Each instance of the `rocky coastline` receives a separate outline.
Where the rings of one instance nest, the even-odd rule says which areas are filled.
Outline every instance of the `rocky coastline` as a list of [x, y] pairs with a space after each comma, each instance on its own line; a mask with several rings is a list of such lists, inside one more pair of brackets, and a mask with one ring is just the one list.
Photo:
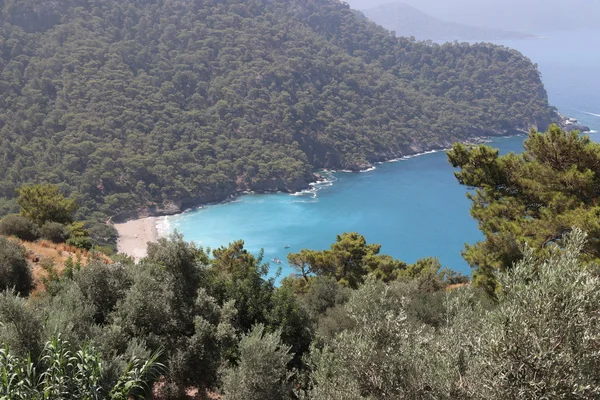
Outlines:
[[[295, 193], [309, 189], [312, 183], [323, 181], [324, 177], [315, 171], [309, 179], [304, 180], [300, 179], [293, 182], [284, 182], [280, 180], [274, 180], [270, 182], [264, 182], [257, 187], [249, 188], [241, 188], [232, 185], [219, 191], [200, 195], [193, 197], [170, 200], [162, 204], [142, 207], [136, 210], [120, 213], [112, 217], [111, 221], [117, 224], [139, 219], [177, 215], [189, 210], [208, 205], [226, 202], [248, 193]], [[430, 143], [413, 143], [406, 146], [397, 152], [383, 153], [375, 155], [368, 160], [363, 162], [350, 163], [340, 166], [334, 170], [354, 172], [361, 172], [372, 169], [375, 165], [404, 157], [411, 156], [433, 151], [443, 151], [449, 148], [455, 143], [459, 141], [466, 144], [482, 144], [495, 137], [523, 135], [528, 133], [527, 129], [516, 128], [505, 131], [498, 131], [479, 129], [473, 131], [466, 139], [456, 139], [440, 140]], [[555, 122], [564, 129], [569, 131], [576, 130], [583, 132], [590, 131], [589, 127], [581, 125], [559, 114], [559, 120]]]
[[562, 129], [566, 130], [567, 132], [576, 131], [574, 130], [581, 132], [581, 133], [590, 132], [591, 129], [587, 126], [580, 124], [578, 120], [574, 118], [570, 118], [562, 115], [560, 115], [561, 120], [559, 123]]

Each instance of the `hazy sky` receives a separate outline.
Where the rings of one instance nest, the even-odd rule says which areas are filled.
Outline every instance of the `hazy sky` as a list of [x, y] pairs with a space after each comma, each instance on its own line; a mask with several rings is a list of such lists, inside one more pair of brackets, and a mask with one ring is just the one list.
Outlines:
[[431, 15], [444, 20], [488, 27], [537, 32], [576, 27], [597, 26], [600, 19], [600, 0], [346, 0], [352, 8], [364, 9], [391, 2], [403, 2], [411, 5]]

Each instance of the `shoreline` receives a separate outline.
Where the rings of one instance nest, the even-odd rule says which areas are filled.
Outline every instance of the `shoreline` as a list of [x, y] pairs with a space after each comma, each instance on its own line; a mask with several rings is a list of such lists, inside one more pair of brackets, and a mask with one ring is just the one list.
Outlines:
[[[359, 170], [334, 170], [322, 169], [315, 171], [315, 181], [307, 183], [308, 188], [289, 192], [274, 190], [253, 191], [239, 190], [229, 194], [218, 200], [204, 202], [200, 202], [192, 206], [182, 208], [176, 211], [171, 210], [162, 212], [157, 210], [150, 214], [142, 212], [143, 218], [129, 218], [119, 223], [112, 223], [119, 233], [117, 244], [118, 252], [131, 256], [137, 261], [147, 254], [147, 243], [157, 241], [160, 237], [164, 237], [168, 232], [159, 231], [158, 225], [161, 219], [171, 216], [178, 215], [196, 210], [206, 206], [229, 203], [245, 194], [265, 194], [288, 193], [292, 195], [296, 195], [309, 192], [314, 193], [319, 183], [331, 183], [321, 176], [319, 172], [334, 172], [363, 173], [375, 170], [377, 165], [402, 161], [412, 158], [439, 152], [447, 151], [450, 147], [442, 146], [438, 144], [402, 156], [380, 161], [374, 161]], [[487, 143], [495, 138], [503, 138], [527, 135], [528, 131], [520, 130], [515, 130], [511, 133], [505, 132], [504, 134], [475, 136], [461, 143], [474, 145]]]
[[160, 236], [158, 230], [157, 224], [160, 217], [147, 217], [140, 219], [134, 219], [121, 223], [113, 223], [113, 227], [117, 230], [118, 234], [117, 247], [119, 253], [123, 253], [134, 258], [136, 262], [147, 255], [147, 242], [156, 242]]
[[[280, 191], [268, 190], [258, 192], [245, 190], [234, 192], [222, 200], [209, 202], [186, 208], [174, 213], [170, 212], [158, 213], [156, 215], [130, 219], [120, 223], [111, 222], [118, 233], [117, 248], [119, 253], [123, 253], [134, 258], [136, 262], [147, 255], [147, 242], [156, 242], [161, 237], [165, 237], [168, 233], [159, 228], [159, 223], [164, 219], [170, 216], [179, 215], [199, 209], [206, 206], [222, 204], [226, 204], [245, 194], [267, 194], [288, 193]], [[323, 169], [315, 171], [316, 181], [308, 183], [309, 188], [289, 193], [291, 195], [297, 195], [311, 193], [315, 193], [319, 184], [332, 184], [332, 182], [322, 176], [321, 172], [330, 173], [342, 172], [355, 173], [363, 173], [375, 170], [377, 165], [397, 162], [421, 156], [445, 151], [449, 148], [434, 148], [434, 149], [417, 152], [388, 160], [375, 162], [363, 169], [357, 170], [333, 170]], [[474, 144], [487, 142], [489, 137], [478, 137], [463, 143]], [[506, 136], [519, 136], [524, 133]]]

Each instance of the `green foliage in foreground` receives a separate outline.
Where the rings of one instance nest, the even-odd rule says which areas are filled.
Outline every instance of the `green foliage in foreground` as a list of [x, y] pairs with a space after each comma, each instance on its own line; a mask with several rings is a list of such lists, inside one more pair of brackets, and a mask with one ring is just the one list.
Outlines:
[[600, 315], [597, 308], [600, 303], [600, 279], [579, 261], [585, 245], [585, 235], [577, 229], [565, 239], [563, 250], [553, 246], [547, 258], [538, 259], [531, 249], [527, 249], [524, 258], [509, 271], [499, 274], [498, 278], [504, 290], [496, 305], [483, 301], [475, 288], [465, 288], [445, 296], [446, 323], [435, 331], [422, 324], [411, 324], [407, 315], [407, 300], [399, 284], [386, 285], [371, 279], [352, 296], [343, 308], [352, 322], [351, 327], [340, 332], [323, 348], [312, 348], [309, 359], [312, 369], [310, 376], [311, 387], [302, 398], [321, 400], [348, 399], [532, 399], [591, 399], [600, 396]]
[[261, 400], [265, 399], [280, 400], [291, 398], [292, 385], [291, 378], [293, 374], [286, 367], [293, 357], [290, 353], [290, 346], [285, 346], [281, 341], [280, 337], [281, 332], [266, 333], [263, 325], [257, 325], [248, 334], [243, 336], [239, 343], [240, 356], [237, 365], [231, 366], [224, 371], [223, 378], [223, 389], [225, 396], [225, 400]]
[[40, 236], [40, 231], [37, 225], [26, 217], [19, 215], [8, 215], [0, 220], [0, 234], [7, 236], [14, 236], [22, 240], [29, 241], [36, 241]]
[[485, 236], [485, 240], [474, 245], [467, 245], [464, 254], [465, 259], [475, 268], [474, 279], [476, 283], [484, 286], [492, 293], [496, 287], [494, 272], [508, 268], [522, 257], [523, 244], [527, 243], [540, 255], [548, 252], [550, 243], [561, 243], [561, 237], [575, 225], [590, 234], [584, 253], [587, 259], [600, 259], [600, 206], [597, 201], [600, 194], [600, 145], [575, 132], [568, 133], [554, 125], [545, 133], [531, 132], [524, 144], [525, 151], [521, 154], [499, 155], [498, 150], [485, 146], [468, 147], [457, 143], [447, 156], [454, 167], [461, 168], [455, 175], [460, 183], [476, 189], [474, 193], [467, 194], [472, 201], [471, 215], [479, 221], [479, 226]]
[[4, 0], [0, 4], [0, 213], [16, 212], [15, 196], [23, 184], [54, 183], [80, 206], [76, 219], [96, 219], [149, 205], [173, 202], [185, 205], [201, 200], [213, 201], [239, 190], [292, 190], [307, 184], [313, 168], [358, 168], [372, 162], [431, 147], [442, 147], [471, 136], [546, 125], [558, 117], [550, 106], [536, 66], [515, 50], [490, 44], [449, 43], [441, 45], [398, 37], [356, 15], [344, 2], [333, 0], [60, 0]]
[[14, 289], [19, 293], [27, 296], [33, 287], [33, 281], [31, 272], [25, 256], [25, 249], [19, 244], [4, 237], [0, 236], [0, 290]]
[[[250, 254], [239, 241], [209, 252], [174, 235], [151, 246], [147, 256], [137, 264], [127, 260], [109, 266], [95, 262], [48, 281], [46, 293], [25, 299], [10, 291], [0, 294], [0, 339], [11, 351], [2, 353], [2, 367], [18, 375], [0, 374], [6, 396], [25, 388], [35, 397], [42, 388], [70, 393], [62, 398], [115, 398], [131, 379], [146, 382], [140, 363], [127, 367], [130, 359], [158, 361], [165, 365], [159, 384], [152, 389], [162, 399], [181, 399], [189, 389], [222, 394], [225, 399], [313, 399], [317, 400], [368, 399], [409, 399], [486, 400], [558, 398], [588, 399], [600, 397], [600, 280], [595, 266], [586, 262], [586, 235], [576, 228], [556, 245], [552, 243], [542, 255], [527, 246], [523, 258], [513, 268], [497, 273], [502, 290], [493, 301], [482, 289], [468, 285], [448, 291], [448, 273], [430, 273], [436, 261], [428, 258], [405, 268], [400, 278], [388, 282], [367, 271], [354, 289], [327, 273], [286, 279], [280, 287], [275, 287], [259, 257]], [[90, 397], [101, 387], [103, 397]], [[15, 389], [12, 381], [26, 382]], [[156, 360], [155, 351], [164, 350]]]
[[104, 387], [105, 371], [99, 354], [93, 347], [86, 345], [76, 351], [72, 351], [68, 342], [56, 337], [45, 344], [39, 360], [25, 359], [12, 355], [7, 346], [0, 350], [0, 400], [30, 400], [65, 399], [98, 400], [103, 399], [120, 400], [143, 399], [149, 388], [148, 384], [156, 380], [163, 367], [157, 360], [160, 354], [156, 352], [146, 361], [135, 358], [131, 359], [113, 387]]

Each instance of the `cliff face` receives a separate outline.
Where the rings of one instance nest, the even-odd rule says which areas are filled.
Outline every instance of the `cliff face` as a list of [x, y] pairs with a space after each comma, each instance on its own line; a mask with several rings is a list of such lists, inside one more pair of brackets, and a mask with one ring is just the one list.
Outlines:
[[442, 46], [401, 38], [359, 17], [338, 0], [160, 0], [0, 0], [0, 37], [10, 38], [0, 43], [0, 170], [0, 200], [13, 198], [23, 183], [46, 182], [59, 184], [79, 202], [84, 217], [116, 214], [134, 209], [159, 209], [166, 203], [169, 210], [222, 199], [240, 191], [292, 191], [305, 188], [317, 168], [361, 169], [373, 162], [447, 145], [489, 133], [523, 129], [556, 119], [534, 64], [516, 51], [488, 44], [447, 44]]

